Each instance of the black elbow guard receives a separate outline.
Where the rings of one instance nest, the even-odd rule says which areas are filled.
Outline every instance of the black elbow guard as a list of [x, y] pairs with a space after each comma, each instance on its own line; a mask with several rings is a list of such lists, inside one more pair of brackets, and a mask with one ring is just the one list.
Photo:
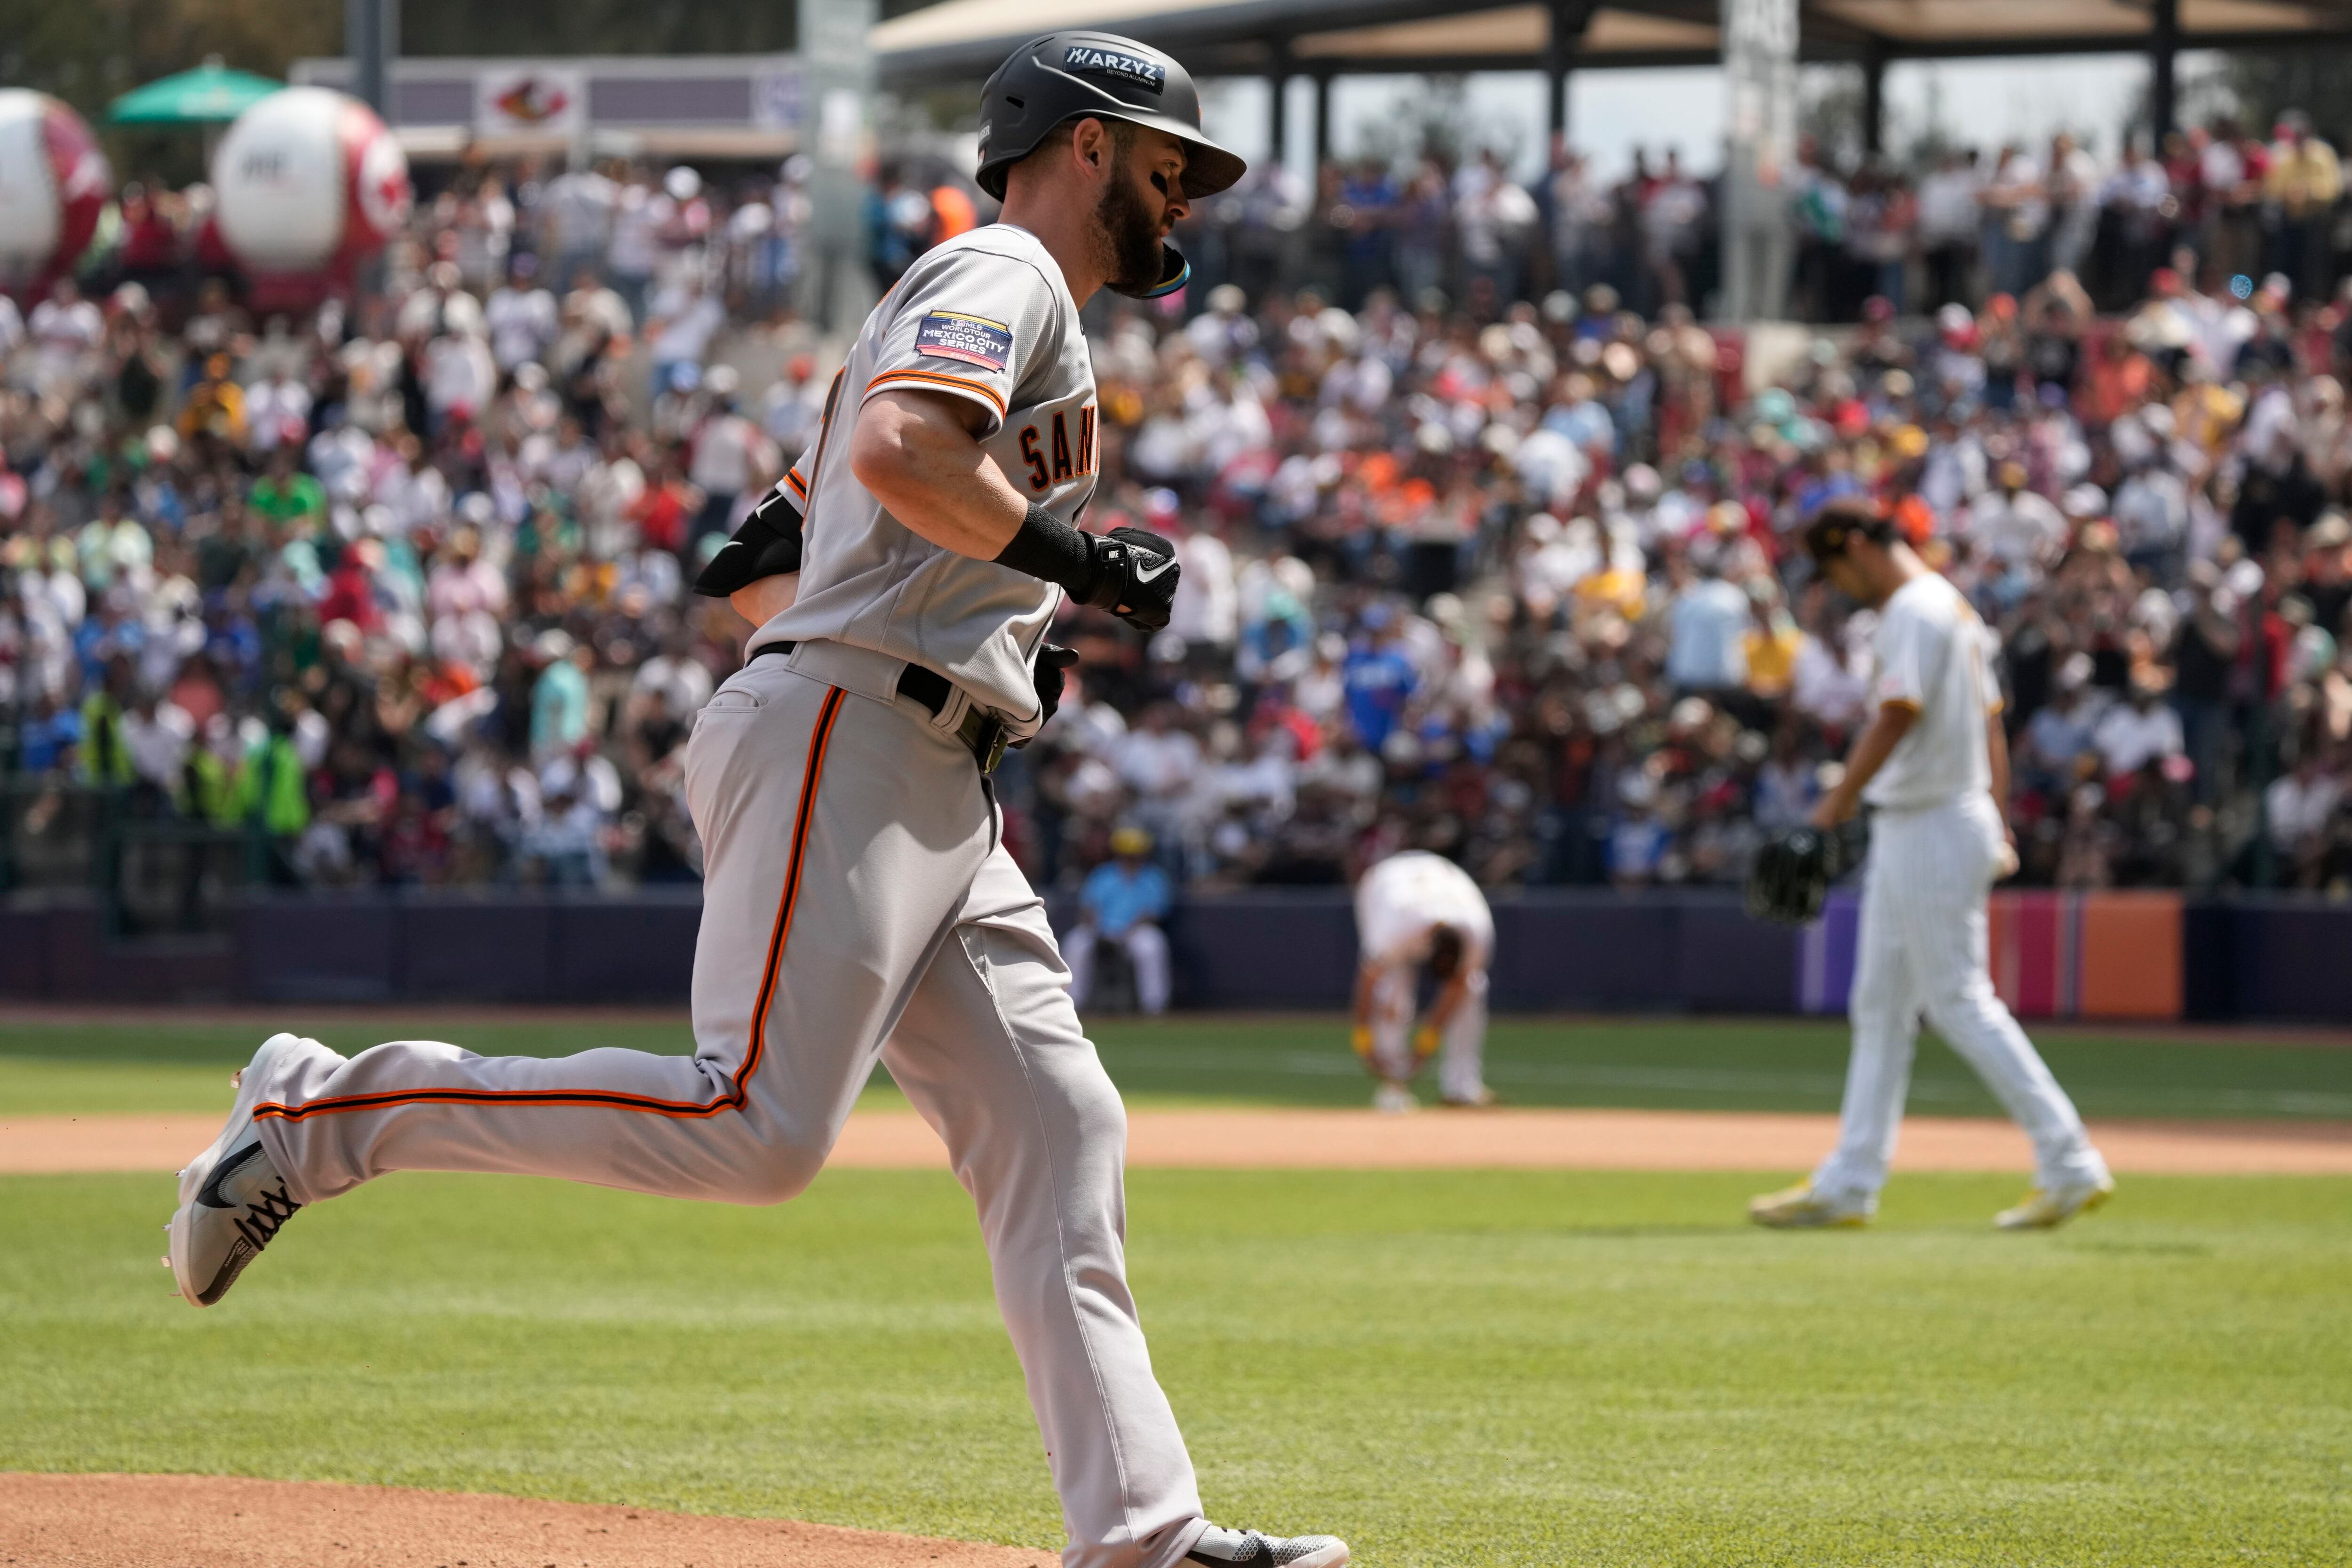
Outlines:
[[797, 573], [801, 569], [803, 552], [803, 515], [785, 483], [780, 483], [756, 508], [697, 576], [692, 591], [700, 595], [724, 598], [763, 577]]

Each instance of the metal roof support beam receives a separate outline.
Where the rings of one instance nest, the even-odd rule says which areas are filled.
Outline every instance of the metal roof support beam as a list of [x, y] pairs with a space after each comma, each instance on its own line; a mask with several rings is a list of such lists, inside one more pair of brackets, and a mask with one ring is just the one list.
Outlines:
[[1313, 73], [1314, 96], [1313, 104], [1313, 154], [1318, 172], [1332, 158], [1331, 104], [1333, 72], [1318, 69]]
[[1267, 78], [1270, 89], [1268, 156], [1273, 163], [1280, 164], [1286, 156], [1286, 88], [1296, 68], [1287, 37], [1273, 38]]
[[1595, 0], [1552, 0], [1549, 8], [1547, 46], [1544, 59], [1547, 107], [1547, 127], [1555, 145], [1564, 141], [1569, 121], [1568, 106], [1569, 77], [1595, 5]]
[[2176, 57], [2179, 45], [2179, 0], [2152, 0], [2150, 47], [2150, 107], [2152, 155], [2162, 158], [2164, 138], [2176, 128], [2177, 110]]
[[[1884, 84], [1887, 60], [1884, 46], [1874, 41], [1862, 60], [1863, 82], [1862, 131], [1864, 152], [1866, 157], [1874, 157], [1884, 150], [1885, 110]], [[2162, 5], [2169, 0], [2158, 0]]]

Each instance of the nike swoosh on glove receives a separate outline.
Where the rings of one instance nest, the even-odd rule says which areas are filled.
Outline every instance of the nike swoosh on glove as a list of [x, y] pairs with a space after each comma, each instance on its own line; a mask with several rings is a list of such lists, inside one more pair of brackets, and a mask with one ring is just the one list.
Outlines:
[[803, 563], [803, 513], [781, 483], [746, 519], [730, 539], [715, 554], [698, 575], [692, 589], [697, 595], [722, 599], [764, 577], [799, 572]]
[[1091, 606], [1109, 610], [1138, 630], [1157, 631], [1168, 626], [1181, 571], [1171, 541], [1141, 529], [1121, 528], [1101, 536], [1087, 535], [1093, 545], [1095, 574], [1092, 591], [1081, 601]]

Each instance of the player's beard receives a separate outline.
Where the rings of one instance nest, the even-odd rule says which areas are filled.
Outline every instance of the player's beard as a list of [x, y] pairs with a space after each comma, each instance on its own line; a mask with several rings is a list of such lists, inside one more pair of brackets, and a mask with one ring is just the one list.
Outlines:
[[1107, 184], [1097, 207], [1097, 242], [1107, 268], [1106, 286], [1117, 292], [1133, 295], [1158, 286], [1163, 270], [1162, 249], [1159, 221], [1148, 212], [1132, 174], [1123, 170]]

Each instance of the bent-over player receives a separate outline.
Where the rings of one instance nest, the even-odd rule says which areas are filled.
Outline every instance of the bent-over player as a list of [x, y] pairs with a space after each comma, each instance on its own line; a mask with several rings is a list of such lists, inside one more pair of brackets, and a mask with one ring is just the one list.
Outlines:
[[1996, 1216], [2003, 1229], [2050, 1228], [2105, 1200], [2114, 1185], [2075, 1110], [1995, 991], [1988, 967], [1987, 893], [2017, 863], [2005, 814], [2009, 779], [2000, 699], [1987, 666], [1990, 635], [1963, 594], [1922, 562], [1887, 521], [1862, 502], [1835, 502], [1809, 525], [1805, 547], [1833, 586], [1876, 610], [1874, 718], [1853, 746], [1843, 778], [1817, 807], [1815, 825], [1834, 828], [1865, 802], [1874, 808], [1861, 905], [1858, 963], [1850, 1005], [1853, 1041], [1838, 1147], [1805, 1184], [1753, 1200], [1749, 1213], [1758, 1224], [1787, 1227], [1864, 1225], [1874, 1212], [1896, 1141], [1920, 1016], [1980, 1075], [2033, 1142], [2036, 1184], [2021, 1203]]
[[[1137, 530], [1091, 536], [1074, 525], [1097, 480], [1097, 391], [1077, 308], [1100, 288], [1150, 298], [1181, 285], [1186, 268], [1163, 238], [1194, 199], [1234, 184], [1244, 163], [1201, 135], [1196, 88], [1166, 55], [1118, 37], [1076, 31], [1036, 38], [1015, 52], [986, 86], [978, 183], [1003, 202], [1003, 219], [927, 251], [864, 323], [810, 455], [714, 564], [746, 580], [703, 583], [767, 614], [740, 669], [698, 716], [685, 775], [708, 871], [692, 983], [692, 1058], [604, 1048], [557, 1060], [484, 1058], [436, 1042], [396, 1041], [345, 1059], [316, 1041], [278, 1034], [254, 1056], [221, 1138], [184, 1173], [168, 1260], [190, 1302], [211, 1305], [296, 1211], [395, 1170], [449, 1170], [553, 1176], [667, 1195], [759, 1205], [796, 1196], [822, 1165], [877, 1057], [943, 1140], [980, 1215], [1001, 1311], [1014, 1343], [1064, 1510], [1068, 1568], [1164, 1568], [1181, 1561], [1335, 1568], [1349, 1549], [1328, 1535], [1276, 1539], [1208, 1524], [1182, 1438], [1152, 1369], [1123, 1269], [1124, 1107], [1079, 1026], [1042, 904], [1003, 847], [988, 776], [1006, 746], [1034, 733], [1061, 679], [1040, 647], [1063, 593], [1149, 630], [1165, 626], [1179, 571], [1167, 542]], [[805, 521], [799, 561], [786, 538], [797, 509]]]
[[[1491, 911], [1477, 884], [1455, 864], [1430, 852], [1406, 851], [1382, 860], [1365, 871], [1355, 895], [1360, 960], [1353, 1000], [1351, 1045], [1378, 1080], [1373, 1104], [1384, 1112], [1408, 1112], [1416, 1107], [1409, 1083], [1443, 1046], [1439, 1079], [1441, 1099], [1447, 1106], [1475, 1107], [1494, 1104], [1495, 1097], [1483, 1081], [1482, 1053], [1494, 928]], [[1424, 968], [1437, 985], [1435, 997], [1417, 1030], [1413, 1026], [1419, 978]]]

